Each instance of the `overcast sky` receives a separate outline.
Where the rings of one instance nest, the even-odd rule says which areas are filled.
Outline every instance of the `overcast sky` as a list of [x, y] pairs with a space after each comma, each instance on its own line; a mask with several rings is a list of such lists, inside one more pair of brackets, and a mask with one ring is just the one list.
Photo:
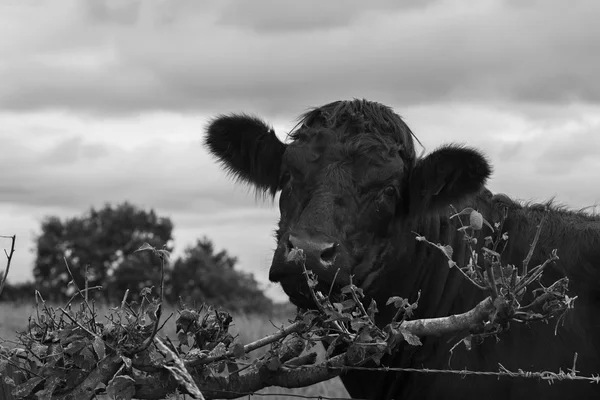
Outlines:
[[[489, 155], [495, 169], [489, 188], [523, 199], [542, 200], [553, 197], [575, 208], [600, 204], [600, 78], [600, 23], [600, 2], [571, 0], [449, 1], [261, 0], [257, 1], [133, 0], [2, 0], [0, 10], [0, 235], [18, 234], [18, 244], [9, 280], [15, 282], [31, 278], [33, 237], [45, 215], [74, 216], [109, 202], [130, 201], [173, 219], [176, 254], [204, 234], [239, 258], [241, 267], [266, 285], [274, 242], [273, 235], [279, 211], [269, 202], [257, 202], [248, 187], [235, 186], [208, 156], [201, 143], [206, 120], [218, 113], [240, 111], [255, 113], [272, 122], [282, 139], [305, 109], [339, 99], [365, 98], [391, 105], [407, 122], [429, 151], [449, 140], [479, 147]], [[269, 286], [268, 293], [278, 300], [285, 299], [280, 288]]]

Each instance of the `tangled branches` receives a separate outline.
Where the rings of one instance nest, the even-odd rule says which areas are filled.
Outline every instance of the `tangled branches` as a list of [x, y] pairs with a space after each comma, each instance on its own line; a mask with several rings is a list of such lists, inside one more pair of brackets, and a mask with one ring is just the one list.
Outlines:
[[[528, 269], [529, 254], [520, 273], [515, 266], [501, 264], [499, 247], [509, 239], [502, 231], [502, 222], [495, 225], [496, 238], [487, 237], [481, 251], [483, 263], [474, 247], [477, 243], [473, 233], [488, 224], [476, 210], [466, 209], [452, 216], [459, 219], [467, 214], [470, 223], [460, 226], [471, 251], [468, 265], [460, 266], [453, 261], [451, 247], [433, 243], [418, 234], [416, 239], [436, 247], [447, 257], [450, 268], [457, 268], [475, 286], [490, 294], [472, 309], [461, 314], [429, 319], [412, 319], [421, 294], [413, 302], [394, 296], [387, 301], [398, 310], [391, 322], [381, 329], [374, 323], [378, 307], [374, 300], [369, 301], [360, 288], [350, 282], [335, 299], [317, 290], [317, 277], [304, 267], [304, 273], [316, 310], [300, 310], [290, 325], [267, 337], [245, 344], [228, 332], [233, 319], [228, 312], [203, 305], [195, 309], [182, 307], [176, 320], [177, 338], [159, 337], [162, 328], [169, 318], [162, 322], [162, 281], [158, 296], [152, 297], [152, 289], [143, 289], [141, 303], [135, 307], [124, 298], [121, 305], [112, 309], [105, 322], [98, 322], [94, 307], [88, 303], [86, 292], [77, 289], [82, 302], [75, 311], [70, 305], [57, 309], [47, 306], [38, 292], [38, 314], [19, 337], [20, 347], [12, 350], [0, 347], [0, 370], [15, 399], [89, 399], [98, 394], [107, 394], [115, 398], [161, 399], [174, 392], [185, 393], [195, 398], [232, 398], [270, 386], [302, 387], [333, 378], [349, 367], [362, 368], [368, 361], [379, 365], [384, 354], [391, 354], [402, 342], [419, 347], [421, 337], [449, 333], [464, 334], [463, 342], [469, 347], [488, 336], [494, 335], [508, 328], [509, 320], [532, 322], [562, 317], [575, 301], [567, 295], [568, 281], [565, 277], [548, 287], [542, 286], [539, 279], [546, 266], [558, 258], [555, 250], [542, 265]], [[312, 348], [318, 342], [327, 343], [325, 358], [318, 362]], [[522, 307], [526, 291], [534, 281], [541, 287], [533, 292], [533, 300]], [[145, 246], [139, 250], [151, 250], [160, 258], [162, 269], [169, 255], [164, 251]], [[262, 357], [251, 357], [251, 353], [260, 348], [268, 349]], [[302, 261], [302, 252], [297, 249], [297, 260]]]

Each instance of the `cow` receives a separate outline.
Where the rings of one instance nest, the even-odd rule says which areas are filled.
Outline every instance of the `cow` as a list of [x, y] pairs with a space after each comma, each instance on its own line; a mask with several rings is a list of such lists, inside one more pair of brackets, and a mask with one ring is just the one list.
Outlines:
[[[487, 221], [498, 221], [505, 215], [504, 229], [509, 238], [502, 255], [502, 262], [521, 267], [543, 216], [547, 216], [529, 266], [540, 265], [556, 248], [560, 259], [548, 266], [540, 282], [547, 285], [566, 275], [569, 280], [569, 296], [578, 298], [557, 328], [555, 323], [511, 323], [509, 329], [468, 350], [465, 346], [455, 346], [458, 336], [423, 337], [421, 347], [404, 344], [381, 360], [384, 366], [497, 372], [500, 364], [509, 370], [570, 372], [577, 352], [577, 373], [589, 376], [600, 373], [600, 217], [589, 212], [570, 210], [551, 201], [543, 204], [525, 203], [490, 191], [486, 186], [493, 169], [486, 156], [476, 149], [453, 143], [445, 144], [426, 155], [417, 155], [414, 133], [390, 107], [371, 101], [357, 99], [331, 102], [303, 113], [285, 141], [279, 140], [271, 126], [256, 116], [241, 113], [217, 115], [206, 127], [205, 146], [232, 176], [255, 187], [259, 194], [279, 198], [280, 217], [276, 234], [277, 245], [268, 278], [280, 284], [292, 303], [302, 309], [314, 308], [301, 265], [288, 255], [292, 249], [303, 249], [305, 267], [318, 275], [319, 289], [326, 294], [331, 286], [334, 294], [351, 281], [377, 302], [376, 324], [381, 328], [390, 322], [397, 309], [385, 302], [393, 295], [414, 301], [422, 293], [413, 318], [439, 317], [465, 312], [489, 295], [469, 282], [456, 268], [449, 268], [443, 253], [416, 238], [415, 233], [454, 248], [453, 260], [464, 264], [468, 253], [462, 233], [457, 231], [457, 219], [449, 219], [451, 204], [458, 210], [468, 206], [480, 212]], [[566, 380], [552, 384], [536, 379], [437, 374], [348, 370], [340, 376], [350, 395], [355, 398], [380, 399], [577, 399], [600, 398], [600, 385]]]

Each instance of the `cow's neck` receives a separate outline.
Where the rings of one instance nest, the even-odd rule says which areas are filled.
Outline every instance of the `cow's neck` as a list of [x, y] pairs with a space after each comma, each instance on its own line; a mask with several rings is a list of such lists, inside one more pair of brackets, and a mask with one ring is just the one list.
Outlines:
[[[429, 317], [442, 316], [465, 311], [489, 294], [477, 288], [469, 282], [458, 271], [449, 268], [446, 259], [439, 250], [425, 243], [416, 241], [414, 232], [426, 237], [430, 242], [453, 246], [455, 260], [462, 266], [468, 262], [468, 249], [461, 232], [457, 232], [458, 223], [449, 221], [448, 215], [436, 216], [425, 216], [405, 224], [394, 238], [396, 249], [385, 261], [376, 284], [376, 299], [380, 311], [379, 320], [381, 324], [387, 323], [396, 311], [385, 303], [390, 296], [399, 296], [415, 301], [419, 289], [423, 292], [416, 317]], [[544, 262], [554, 249], [558, 249], [559, 261], [547, 268], [542, 282], [550, 284], [566, 274], [570, 276], [572, 290], [577, 292], [598, 291], [600, 286], [600, 217], [595, 217], [550, 206], [550, 211], [545, 222], [529, 265], [530, 269]], [[483, 192], [468, 205], [480, 211], [490, 223], [498, 222], [506, 207], [508, 212], [503, 231], [507, 231], [509, 236], [508, 244], [502, 255], [503, 261], [521, 268], [535, 236], [537, 227], [545, 213], [543, 206], [522, 206], [504, 197], [492, 198], [490, 192]], [[478, 233], [478, 249], [484, 242], [484, 237], [490, 235], [490, 230], [486, 227]]]
[[425, 236], [430, 242], [453, 246], [454, 259], [467, 261], [468, 249], [461, 233], [456, 231], [457, 225], [449, 220], [447, 216], [425, 216], [419, 219], [411, 221], [403, 225], [399, 233], [394, 237], [395, 251], [386, 259], [377, 283], [376, 299], [380, 312], [379, 319], [381, 324], [388, 322], [395, 312], [392, 306], [385, 305], [389, 296], [401, 296], [412, 302], [416, 299], [420, 289], [422, 294], [415, 318], [442, 316], [465, 311], [465, 305], [484, 298], [487, 294], [466, 281], [456, 269], [449, 268], [447, 260], [439, 250], [423, 242], [417, 241], [415, 233]]

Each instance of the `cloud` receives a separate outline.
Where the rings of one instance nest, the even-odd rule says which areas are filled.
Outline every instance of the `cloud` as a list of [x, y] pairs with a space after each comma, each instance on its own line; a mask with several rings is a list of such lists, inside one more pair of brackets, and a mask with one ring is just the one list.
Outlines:
[[138, 21], [141, 9], [141, 0], [120, 1], [100, 0], [89, 0], [85, 2], [82, 2], [81, 6], [86, 16], [92, 21], [100, 23], [114, 23], [127, 25], [131, 25]]
[[306, 0], [302, 2], [283, 2], [275, 0], [260, 0], [252, 2], [238, 1], [228, 1], [219, 15], [218, 23], [235, 27], [240, 27], [264, 34], [287, 32], [310, 31], [326, 31], [349, 26], [358, 20], [367, 19], [383, 12], [403, 10], [404, 11], [425, 8], [435, 0], [422, 1], [412, 0], [401, 2], [390, 0], [371, 1], [367, 3], [359, 0], [333, 0], [325, 2], [317, 0]]
[[[21, 6], [19, 16], [37, 26], [36, 32], [14, 23], [0, 29], [0, 44], [12, 57], [0, 67], [0, 78], [5, 84], [0, 95], [0, 106], [11, 111], [62, 109], [104, 114], [133, 114], [150, 110], [174, 110], [209, 114], [241, 109], [277, 117], [298, 113], [311, 106], [341, 98], [366, 97], [402, 108], [425, 103], [455, 101], [487, 103], [502, 101], [565, 104], [572, 102], [597, 103], [600, 98], [600, 84], [595, 75], [600, 66], [600, 53], [590, 50], [600, 47], [600, 25], [594, 23], [600, 4], [594, 1], [560, 2], [465, 2], [440, 1], [397, 6], [387, 1], [374, 3], [366, 8], [306, 2], [283, 6], [264, 1], [250, 4], [235, 2], [180, 3], [167, 0], [151, 2], [95, 2], [85, 10], [80, 2], [64, 1], [56, 5]], [[4, 13], [6, 21], [12, 13]]]
[[106, 202], [120, 202], [126, 200], [163, 209], [204, 213], [212, 213], [230, 209], [253, 207], [257, 200], [249, 187], [233, 185], [203, 147], [201, 138], [203, 123], [190, 118], [186, 129], [182, 125], [181, 118], [177, 116], [134, 118], [125, 121], [118, 119], [89, 120], [84, 118], [65, 118], [52, 129], [52, 117], [48, 118], [48, 131], [36, 129], [37, 123], [17, 123], [14, 118], [0, 116], [0, 122], [6, 122], [8, 128], [0, 129], [3, 155], [0, 159], [0, 202], [34, 206], [47, 206], [78, 210], [94, 205], [101, 206]]
[[106, 144], [94, 143], [89, 144], [84, 142], [82, 137], [72, 137], [60, 142], [46, 152], [41, 155], [39, 159], [40, 164], [45, 165], [69, 165], [87, 161], [101, 160], [108, 157], [111, 150]]
[[[149, 145], [134, 151], [121, 150], [116, 146], [86, 144], [80, 139], [69, 139], [46, 151], [32, 154], [12, 163], [0, 161], [0, 168], [4, 171], [11, 171], [0, 177], [0, 186], [3, 201], [36, 206], [49, 205], [69, 207], [77, 207], [84, 204], [97, 204], [106, 201], [114, 202], [126, 199], [135, 202], [147, 203], [152, 202], [156, 207], [189, 210], [199, 207], [205, 212], [213, 212], [226, 207], [244, 206], [248, 201], [246, 194], [236, 191], [220, 178], [218, 166], [206, 157], [197, 157], [201, 150], [199, 145], [183, 148], [172, 145]], [[18, 147], [4, 147], [10, 151], [17, 151]]]
[[590, 169], [595, 172], [600, 164], [600, 125], [597, 126], [578, 130], [574, 127], [564, 130], [564, 136], [543, 146], [544, 150], [534, 162], [536, 166], [536, 171], [544, 175], [549, 175], [556, 177], [563, 175], [568, 175], [586, 169]]

